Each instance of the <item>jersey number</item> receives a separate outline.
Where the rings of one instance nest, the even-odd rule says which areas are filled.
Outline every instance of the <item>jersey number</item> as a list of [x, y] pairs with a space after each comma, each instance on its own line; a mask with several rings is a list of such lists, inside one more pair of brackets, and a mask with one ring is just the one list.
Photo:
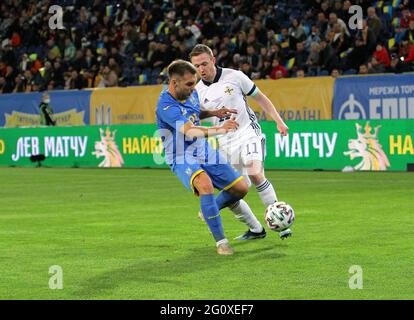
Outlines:
[[[219, 123], [221, 123], [225, 121], [230, 119], [231, 117], [231, 115], [227, 116], [229, 117], [220, 118], [219, 121]], [[221, 107], [224, 108], [224, 107], [225, 106]]]
[[[257, 153], [256, 154], [258, 153], [257, 148], [257, 144], [255, 143], [251, 143], [253, 144], [248, 144], [246, 147], [247, 151], [247, 155], [249, 155], [253, 153]], [[254, 150], [252, 151], [250, 150], [250, 146], [252, 145]]]

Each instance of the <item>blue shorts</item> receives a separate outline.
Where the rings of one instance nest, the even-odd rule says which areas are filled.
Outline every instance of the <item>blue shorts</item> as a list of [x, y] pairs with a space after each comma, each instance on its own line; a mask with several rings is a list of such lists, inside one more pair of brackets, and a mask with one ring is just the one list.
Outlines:
[[[234, 186], [235, 184], [243, 178], [230, 164], [224, 161], [221, 161], [217, 163], [206, 163], [202, 164], [196, 163], [188, 164], [190, 163], [179, 164], [175, 164], [172, 169], [172, 170], [177, 176], [186, 188], [198, 195], [198, 191], [194, 189], [193, 182], [194, 178], [198, 176], [200, 173], [205, 172], [209, 176], [212, 181], [214, 187], [220, 190], [227, 190]], [[216, 154], [219, 158], [221, 156]]]

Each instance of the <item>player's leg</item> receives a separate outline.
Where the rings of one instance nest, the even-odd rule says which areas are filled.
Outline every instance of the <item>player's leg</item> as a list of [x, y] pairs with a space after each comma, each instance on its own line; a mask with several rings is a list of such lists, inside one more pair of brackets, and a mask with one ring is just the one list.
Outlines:
[[[242, 235], [235, 238], [235, 239], [240, 240], [247, 240], [264, 238], [266, 236], [266, 232], [264, 228], [257, 218], [254, 214], [252, 210], [245, 200], [241, 199], [239, 201], [228, 207], [234, 214], [237, 219], [247, 225], [249, 229]], [[236, 163], [232, 163], [233, 167], [241, 174], [243, 175], [243, 179], [246, 183], [248, 188], [250, 187], [251, 183], [249, 178], [240, 159], [236, 159]], [[237, 149], [238, 158], [241, 152]], [[235, 158], [233, 156], [233, 161]]]
[[267, 180], [264, 173], [263, 162], [260, 160], [251, 160], [246, 164], [249, 177], [251, 181], [255, 186], [261, 200], [266, 207], [273, 203], [277, 201], [277, 196], [273, 186], [271, 182]]
[[[203, 167], [208, 173], [212, 180], [215, 187], [222, 190], [218, 195], [216, 199], [216, 202], [219, 209], [227, 207], [233, 211], [236, 215], [246, 222], [254, 229], [260, 229], [260, 237], [264, 237], [265, 233], [264, 229], [254, 216], [246, 202], [240, 201], [247, 193], [249, 188], [241, 175], [229, 164], [225, 162], [223, 158], [216, 164], [205, 164]], [[246, 211], [253, 217], [255, 221], [247, 219], [242, 219], [246, 217]], [[264, 235], [261, 233], [264, 232]]]
[[208, 226], [216, 242], [217, 250], [218, 254], [227, 255], [233, 254], [233, 250], [229, 245], [224, 233], [219, 210], [216, 203], [214, 195], [214, 188], [211, 180], [204, 170], [197, 164], [189, 165], [191, 164], [177, 164], [173, 171], [178, 177], [187, 189], [192, 190], [195, 194], [200, 196], [200, 202], [201, 210], [204, 216]]
[[[228, 206], [228, 207], [235, 215], [238, 220], [245, 223], [249, 228], [245, 233], [235, 238], [237, 240], [247, 240], [260, 239], [266, 237], [266, 232], [264, 228], [258, 220], [247, 203], [242, 198], [236, 202]], [[247, 183], [243, 179], [236, 184], [227, 191], [231, 194], [235, 195], [236, 197], [248, 192], [248, 187]], [[226, 192], [225, 190], [221, 192]]]
[[205, 172], [202, 172], [194, 178], [192, 183], [194, 190], [196, 190], [200, 197], [201, 210], [210, 229], [216, 241], [217, 242], [225, 238], [218, 207], [217, 206], [214, 195], [214, 188], [212, 184], [211, 180]]
[[[213, 167], [208, 174], [214, 178], [218, 188], [224, 190], [218, 195], [217, 199], [219, 208], [222, 207], [228, 207], [234, 214], [237, 219], [247, 225], [249, 230], [235, 239], [246, 240], [264, 238], [266, 234], [265, 230], [254, 214], [249, 206], [242, 198], [248, 191], [250, 182], [246, 172], [243, 172], [243, 165], [240, 156], [240, 146], [220, 146], [220, 154], [221, 160], [227, 160], [223, 162], [229, 162], [233, 166], [230, 166], [226, 163], [225, 165]], [[235, 170], [238, 171], [236, 175], [234, 174]], [[239, 176], [242, 175], [244, 179]]]
[[[245, 154], [244, 161], [247, 172], [249, 177], [251, 181], [256, 187], [256, 191], [258, 192], [259, 196], [266, 207], [278, 201], [276, 193], [273, 186], [271, 182], [266, 179], [264, 171], [264, 159], [265, 151], [264, 140], [260, 141], [262, 142], [260, 147], [258, 147], [258, 141], [253, 139], [249, 142], [250, 146], [246, 150], [258, 150], [257, 154], [253, 153], [249, 154]], [[279, 235], [281, 239], [287, 238], [292, 235], [291, 229], [287, 229], [282, 232]]]
[[261, 200], [266, 207], [273, 203], [277, 201], [277, 196], [273, 186], [271, 182], [266, 179], [264, 172], [265, 146], [265, 137], [253, 136], [245, 142], [241, 151], [242, 162], [249, 177], [251, 181], [255, 186]]

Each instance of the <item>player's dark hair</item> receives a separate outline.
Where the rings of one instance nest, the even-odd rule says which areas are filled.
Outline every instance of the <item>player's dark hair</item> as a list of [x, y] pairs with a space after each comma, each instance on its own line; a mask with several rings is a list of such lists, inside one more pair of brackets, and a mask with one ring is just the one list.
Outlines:
[[201, 44], [197, 44], [192, 50], [189, 55], [190, 61], [192, 57], [200, 55], [204, 53], [208, 54], [212, 59], [214, 55], [212, 51], [207, 45]]
[[190, 73], [194, 75], [198, 72], [197, 71], [194, 66], [190, 63], [186, 61], [182, 60], [175, 60], [169, 65], [167, 69], [168, 75], [170, 79], [174, 76], [176, 76], [183, 77], [186, 72]]

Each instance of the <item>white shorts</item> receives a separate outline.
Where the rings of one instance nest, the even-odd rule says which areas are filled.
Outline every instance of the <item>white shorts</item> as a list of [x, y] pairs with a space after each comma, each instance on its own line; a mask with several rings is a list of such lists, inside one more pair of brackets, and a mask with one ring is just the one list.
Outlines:
[[223, 145], [219, 145], [219, 149], [220, 151], [231, 165], [241, 174], [243, 175], [247, 182], [250, 187], [251, 183], [247, 173], [248, 166], [247, 165], [250, 161], [257, 160], [263, 163], [266, 155], [266, 140], [264, 135], [262, 133], [262, 136], [252, 135], [249, 136], [240, 141], [240, 140], [235, 143], [230, 143]]

